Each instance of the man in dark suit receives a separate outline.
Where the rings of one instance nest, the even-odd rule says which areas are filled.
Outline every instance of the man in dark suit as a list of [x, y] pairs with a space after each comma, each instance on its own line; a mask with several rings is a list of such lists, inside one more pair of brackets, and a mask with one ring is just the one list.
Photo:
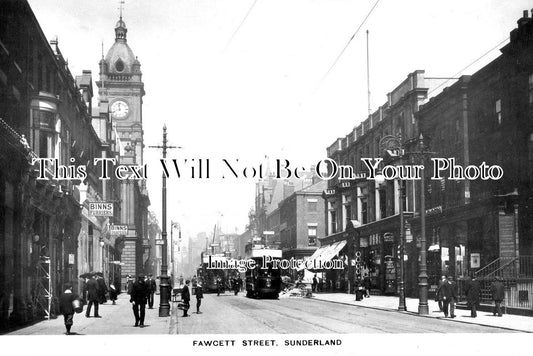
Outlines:
[[108, 290], [106, 283], [103, 277], [103, 273], [97, 271], [96, 275], [96, 279], [98, 287], [98, 294], [99, 304], [103, 304], [107, 302], [106, 294]]
[[132, 289], [130, 296], [130, 303], [132, 303], [132, 307], [135, 319], [135, 327], [139, 326], [144, 328], [145, 309], [149, 292], [148, 286], [144, 280], [144, 275], [140, 274], [137, 281], [133, 284]]
[[467, 300], [468, 305], [471, 311], [471, 317], [476, 319], [477, 315], [477, 307], [479, 306], [481, 289], [479, 282], [475, 276], [465, 285], [465, 293]]
[[153, 279], [153, 275], [151, 274], [149, 274], [149, 276], [146, 282], [147, 282], [147, 286], [149, 291], [148, 297], [148, 301], [149, 309], [153, 309], [154, 299], [154, 295], [157, 289], [157, 287], [155, 279]]
[[73, 324], [73, 317], [75, 312], [73, 305], [73, 301], [80, 297], [72, 292], [72, 284], [65, 284], [65, 290], [61, 296], [60, 295], [60, 300], [59, 304], [61, 313], [64, 317], [64, 322], [66, 329], [66, 334], [70, 336], [70, 331]]
[[189, 288], [190, 282], [189, 280], [186, 280], [185, 284], [182, 289], [181, 293], [181, 297], [182, 301], [185, 305], [185, 307], [183, 310], [183, 317], [187, 317], [189, 316], [187, 313], [190, 306], [190, 292]]
[[456, 296], [456, 291], [455, 282], [453, 282], [453, 277], [449, 277], [440, 287], [438, 293], [438, 299], [443, 301], [443, 310], [445, 317], [448, 317], [448, 310], [450, 313], [450, 317], [455, 319], [454, 310], [454, 304]]
[[203, 297], [203, 289], [201, 284], [199, 283], [197, 283], [196, 290], [196, 298], [197, 302], [196, 306], [197, 310], [197, 314], [201, 314], [200, 309], [201, 304], [201, 300]]
[[447, 282], [447, 280], [446, 276], [442, 276], [440, 281], [439, 282], [437, 290], [436, 289], [435, 299], [438, 303], [439, 309], [441, 311], [443, 311], [443, 300], [439, 296], [441, 295], [440, 291], [442, 287], [443, 284]]
[[98, 318], [102, 317], [98, 315], [99, 301], [98, 284], [97, 282], [94, 275], [88, 280], [86, 284], [86, 288], [87, 294], [88, 304], [86, 312], [86, 317], [90, 317], [90, 312], [93, 305], [94, 305], [94, 317]]
[[496, 276], [494, 281], [491, 285], [491, 289], [492, 299], [494, 300], [495, 304], [493, 311], [493, 312], [494, 317], [497, 313], [499, 317], [502, 317], [501, 304], [504, 299], [505, 295], [505, 288], [503, 283], [502, 282], [501, 277], [497, 276]]

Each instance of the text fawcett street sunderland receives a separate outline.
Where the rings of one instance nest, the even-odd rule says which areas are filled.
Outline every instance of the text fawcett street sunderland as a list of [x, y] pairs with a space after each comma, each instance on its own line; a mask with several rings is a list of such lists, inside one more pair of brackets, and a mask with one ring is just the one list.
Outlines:
[[[305, 260], [290, 258], [292, 259], [275, 259], [270, 256], [263, 256], [260, 265], [260, 269], [293, 269], [297, 270], [306, 269], [344, 269], [344, 262], [338, 259], [326, 260], [323, 261], [314, 259], [312, 260]], [[211, 255], [209, 257], [207, 269], [223, 269], [232, 270], [236, 269], [240, 272], [244, 272], [255, 269], [257, 266], [257, 262], [252, 259], [242, 259], [212, 260]]]
[[[159, 159], [164, 177], [172, 178], [208, 179], [212, 178], [233, 179], [245, 178], [250, 179], [260, 179], [272, 174], [274, 178], [281, 179], [293, 177], [300, 179], [306, 178], [310, 170], [304, 167], [292, 165], [287, 159], [277, 159], [272, 173], [263, 164], [255, 165], [242, 164], [238, 159], [224, 159], [217, 161], [218, 165], [206, 158], [194, 158], [192, 159]], [[329, 180], [335, 178], [342, 180], [361, 178], [373, 180], [379, 176], [386, 180], [419, 180], [423, 178], [424, 165], [382, 165], [383, 158], [361, 158], [366, 172], [358, 173], [353, 166], [337, 164], [334, 160], [327, 158], [318, 161], [313, 172], [322, 180]], [[489, 165], [485, 162], [475, 165], [462, 166], [456, 163], [456, 158], [431, 158], [433, 166], [431, 179], [436, 180], [446, 179], [453, 180], [500, 180], [503, 176], [503, 169], [498, 165]], [[32, 163], [38, 165], [39, 174], [37, 180], [83, 180], [87, 178], [87, 165], [60, 165], [58, 158], [35, 158]], [[140, 165], [116, 165], [117, 160], [113, 158], [95, 158], [92, 163], [100, 173], [99, 180], [109, 180], [112, 173], [118, 180], [144, 180], [148, 178], [148, 164]], [[215, 177], [213, 167], [218, 168]]]

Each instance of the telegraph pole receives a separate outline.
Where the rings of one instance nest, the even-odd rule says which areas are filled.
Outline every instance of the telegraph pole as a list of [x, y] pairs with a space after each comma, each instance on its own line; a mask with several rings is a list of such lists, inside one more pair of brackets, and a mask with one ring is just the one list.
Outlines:
[[[170, 306], [169, 302], [170, 298], [170, 288], [168, 272], [168, 266], [167, 257], [168, 253], [167, 240], [167, 232], [166, 227], [167, 223], [166, 218], [167, 214], [166, 193], [166, 177], [163, 172], [162, 181], [162, 237], [163, 241], [162, 254], [162, 260], [160, 282], [160, 298], [159, 317], [166, 317], [170, 315]], [[162, 149], [163, 156], [163, 160], [166, 160], [167, 149], [180, 148], [176, 146], [169, 146], [167, 139], [167, 128], [165, 124], [163, 127], [163, 144], [156, 146], [148, 146], [151, 148], [155, 148]]]

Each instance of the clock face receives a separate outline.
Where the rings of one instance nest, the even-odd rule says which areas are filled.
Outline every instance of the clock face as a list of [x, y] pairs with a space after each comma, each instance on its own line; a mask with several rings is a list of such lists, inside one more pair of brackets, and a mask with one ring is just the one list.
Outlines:
[[128, 115], [129, 111], [129, 107], [127, 103], [126, 102], [121, 100], [116, 100], [111, 106], [111, 112], [114, 118], [124, 118]]

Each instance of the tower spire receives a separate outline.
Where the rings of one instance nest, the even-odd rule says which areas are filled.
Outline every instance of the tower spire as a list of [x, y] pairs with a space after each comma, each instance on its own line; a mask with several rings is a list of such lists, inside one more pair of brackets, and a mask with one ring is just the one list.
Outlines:
[[119, 8], [120, 14], [119, 12], [120, 20], [122, 20], [122, 18], [123, 6], [125, 2], [124, 0], [120, 0], [119, 3]]

